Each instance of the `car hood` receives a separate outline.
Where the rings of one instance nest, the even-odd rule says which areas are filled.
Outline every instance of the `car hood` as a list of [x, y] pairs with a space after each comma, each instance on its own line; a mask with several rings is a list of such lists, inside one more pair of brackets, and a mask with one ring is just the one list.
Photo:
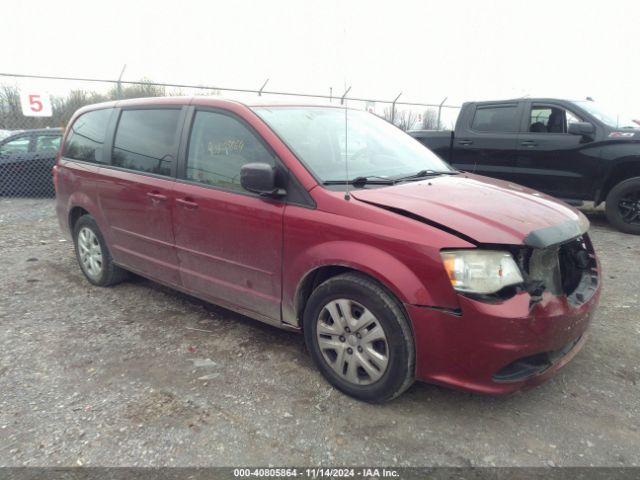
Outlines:
[[583, 214], [568, 205], [536, 191], [508, 182], [470, 174], [459, 174], [451, 176], [442, 176], [420, 181], [409, 182], [389, 187], [352, 191], [351, 195], [358, 200], [419, 220], [478, 243], [501, 244], [523, 244], [539, 248], [559, 243], [585, 233], [590, 223]]

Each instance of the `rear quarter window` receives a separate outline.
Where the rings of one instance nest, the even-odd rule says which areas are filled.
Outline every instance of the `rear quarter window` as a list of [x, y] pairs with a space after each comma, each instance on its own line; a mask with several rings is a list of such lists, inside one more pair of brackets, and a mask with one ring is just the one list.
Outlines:
[[64, 145], [63, 156], [67, 158], [102, 164], [108, 163], [108, 157], [103, 150], [107, 127], [113, 109], [101, 109], [88, 112], [77, 118], [72, 125]]
[[519, 131], [518, 124], [519, 118], [517, 105], [503, 105], [499, 106], [481, 106], [476, 109], [471, 128], [476, 131], [483, 132], [493, 132], [514, 133]]

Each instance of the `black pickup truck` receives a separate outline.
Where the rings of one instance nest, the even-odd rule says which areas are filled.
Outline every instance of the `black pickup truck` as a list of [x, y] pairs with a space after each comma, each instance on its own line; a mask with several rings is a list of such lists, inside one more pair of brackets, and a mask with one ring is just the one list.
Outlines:
[[584, 201], [594, 201], [596, 205], [604, 201], [607, 218], [613, 226], [624, 232], [640, 234], [640, 129], [636, 122], [608, 115], [591, 100], [576, 101], [525, 98], [504, 101], [470, 102], [463, 105], [454, 131], [413, 131], [409, 133], [457, 169], [506, 180], [532, 188], [562, 199], [577, 206]]

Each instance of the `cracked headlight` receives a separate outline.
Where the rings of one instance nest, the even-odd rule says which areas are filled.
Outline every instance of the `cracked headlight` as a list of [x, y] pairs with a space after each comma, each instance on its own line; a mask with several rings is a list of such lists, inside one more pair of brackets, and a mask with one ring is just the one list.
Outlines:
[[450, 250], [441, 252], [443, 263], [452, 285], [455, 290], [466, 293], [487, 294], [495, 293], [507, 286], [523, 283], [523, 277], [512, 255], [505, 251], [479, 250]]

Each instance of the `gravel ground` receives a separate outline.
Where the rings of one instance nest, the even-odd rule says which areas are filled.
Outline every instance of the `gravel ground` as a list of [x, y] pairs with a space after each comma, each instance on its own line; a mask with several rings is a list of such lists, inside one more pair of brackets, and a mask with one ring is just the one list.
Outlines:
[[377, 406], [357, 402], [332, 389], [313, 367], [300, 335], [279, 330], [138, 278], [107, 290], [89, 286], [75, 262], [71, 244], [59, 230], [50, 200], [0, 200], [0, 466], [116, 466], [325, 465], [465, 466], [474, 465], [525, 466], [640, 466], [640, 385], [639, 349], [640, 238], [612, 231], [598, 212], [591, 214], [592, 237], [603, 264], [605, 287], [589, 340], [582, 352], [550, 381], [530, 391], [498, 398], [463, 393], [418, 383], [394, 402]]

